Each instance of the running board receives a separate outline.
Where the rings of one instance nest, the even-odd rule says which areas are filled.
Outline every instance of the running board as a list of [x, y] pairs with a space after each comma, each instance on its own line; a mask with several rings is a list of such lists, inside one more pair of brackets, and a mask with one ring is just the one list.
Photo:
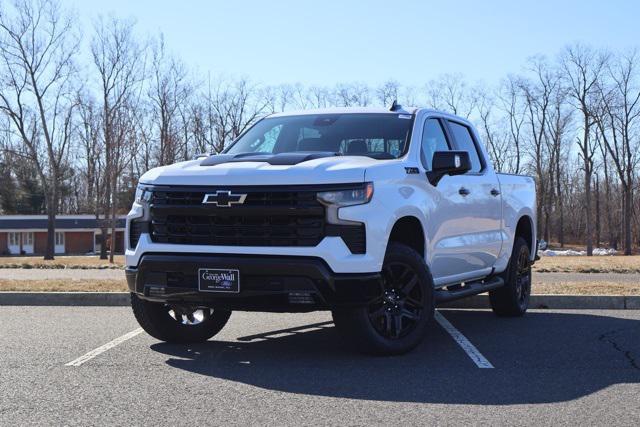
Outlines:
[[463, 286], [458, 285], [450, 286], [455, 289], [448, 290], [443, 288], [435, 290], [434, 294], [436, 304], [448, 302], [469, 296], [486, 292], [504, 286], [504, 280], [500, 277], [494, 277], [490, 279], [471, 282], [467, 283]]

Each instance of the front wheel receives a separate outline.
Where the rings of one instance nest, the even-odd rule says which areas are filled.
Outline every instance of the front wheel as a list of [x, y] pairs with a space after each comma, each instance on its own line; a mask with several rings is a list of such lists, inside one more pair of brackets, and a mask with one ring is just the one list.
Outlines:
[[131, 293], [131, 303], [134, 314], [141, 327], [151, 336], [162, 341], [176, 343], [187, 343], [204, 342], [218, 333], [226, 324], [232, 311], [184, 306], [171, 306], [166, 304], [147, 301], [139, 298], [136, 294]]
[[408, 246], [390, 242], [382, 268], [382, 284], [379, 295], [366, 306], [353, 309], [334, 310], [332, 314], [336, 328], [357, 350], [367, 353], [381, 355], [394, 355], [406, 353], [415, 347], [422, 341], [426, 328], [434, 313], [433, 282], [427, 266], [422, 257], [414, 250]]
[[506, 317], [516, 317], [524, 315], [528, 307], [530, 298], [531, 288], [531, 279], [532, 275], [531, 270], [530, 251], [527, 242], [521, 237], [517, 237], [513, 249], [507, 269], [501, 275], [505, 282], [504, 286], [496, 289], [489, 292], [491, 305], [492, 309], [496, 315]]

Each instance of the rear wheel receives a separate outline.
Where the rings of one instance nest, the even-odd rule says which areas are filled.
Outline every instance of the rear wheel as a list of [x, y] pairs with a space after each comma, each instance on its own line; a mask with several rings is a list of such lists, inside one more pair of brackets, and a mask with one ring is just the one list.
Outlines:
[[170, 305], [142, 300], [137, 295], [132, 293], [131, 298], [132, 309], [139, 324], [148, 334], [159, 340], [168, 342], [183, 343], [203, 342], [217, 334], [226, 324], [231, 314], [230, 311], [179, 305]]
[[515, 242], [512, 254], [506, 271], [500, 275], [506, 281], [504, 286], [489, 292], [490, 298], [491, 306], [495, 314], [499, 316], [512, 317], [523, 316], [527, 309], [529, 304], [531, 289], [531, 279], [532, 275], [531, 270], [530, 251], [527, 242], [522, 237], [518, 237]]
[[434, 313], [433, 285], [429, 271], [422, 257], [414, 250], [407, 246], [396, 243], [390, 243], [382, 269], [382, 284], [379, 295], [366, 306], [353, 309], [332, 311], [334, 322], [339, 332], [360, 351], [381, 355], [402, 354], [412, 349], [422, 341], [426, 327]]

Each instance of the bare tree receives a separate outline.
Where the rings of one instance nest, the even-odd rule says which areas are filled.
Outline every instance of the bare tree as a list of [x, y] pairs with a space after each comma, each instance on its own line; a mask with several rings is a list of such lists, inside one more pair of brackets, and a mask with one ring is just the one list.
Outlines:
[[226, 108], [230, 126], [230, 135], [231, 139], [235, 139], [257, 120], [265, 112], [267, 105], [264, 100], [255, 98], [256, 88], [246, 79], [240, 79], [234, 84], [232, 94]]
[[296, 84], [292, 86], [293, 93], [293, 103], [296, 109], [306, 109], [310, 107], [310, 100], [308, 94], [307, 88], [300, 83], [296, 83]]
[[420, 100], [421, 93], [420, 95], [421, 90], [413, 86], [402, 86], [400, 89], [400, 97], [402, 105], [413, 106], [418, 106], [424, 104]]
[[282, 112], [293, 105], [293, 96], [294, 88], [288, 84], [284, 84], [277, 87], [278, 96], [277, 97], [277, 107], [273, 110]]
[[531, 80], [520, 80], [519, 86], [524, 98], [527, 114], [527, 123], [530, 129], [531, 147], [530, 155], [533, 162], [537, 183], [536, 189], [538, 202], [537, 209], [538, 230], [541, 230], [545, 239], [549, 240], [550, 207], [551, 209], [553, 181], [548, 177], [553, 169], [549, 169], [550, 161], [548, 146], [550, 115], [553, 97], [559, 86], [559, 78], [556, 72], [550, 66], [544, 57], [535, 57], [530, 59], [530, 70], [533, 75]]
[[148, 96], [151, 103], [152, 120], [157, 129], [158, 139], [157, 165], [161, 166], [176, 162], [182, 153], [186, 152], [186, 140], [180, 128], [180, 106], [185, 104], [192, 91], [187, 81], [187, 70], [183, 63], [174, 57], [167, 54], [163, 35], [160, 35], [159, 39], [153, 47], [153, 51], [151, 63], [151, 84], [148, 90]]
[[426, 92], [427, 96], [427, 102], [430, 107], [450, 112], [463, 117], [469, 118], [476, 107], [477, 101], [474, 91], [470, 90], [462, 74], [457, 73], [455, 74], [445, 74], [440, 76], [435, 80], [431, 80], [427, 86]]
[[490, 156], [493, 161], [495, 169], [502, 172], [508, 172], [511, 155], [511, 151], [509, 145], [509, 140], [500, 133], [501, 128], [494, 118], [495, 112], [495, 97], [485, 88], [478, 88], [478, 112], [480, 125], [479, 128], [482, 134]]
[[[553, 197], [554, 203], [553, 209], [556, 210], [558, 239], [561, 247], [564, 247], [565, 237], [564, 233], [565, 225], [565, 220], [564, 197], [562, 185], [562, 178], [564, 171], [566, 160], [566, 141], [570, 128], [572, 117], [572, 111], [566, 105], [567, 91], [565, 87], [557, 85], [551, 97], [551, 107], [549, 113], [549, 124], [548, 128], [549, 136], [546, 143], [549, 154], [549, 170], [550, 186], [549, 191], [554, 193]], [[546, 218], [547, 222], [551, 222], [551, 213]], [[551, 205], [546, 212], [550, 212]], [[549, 224], [547, 224], [546, 229], [549, 230]]]
[[640, 115], [640, 88], [638, 80], [638, 52], [634, 50], [617, 58], [615, 62], [607, 64], [608, 75], [611, 81], [610, 88], [604, 88], [603, 84], [598, 85], [601, 109], [594, 116], [603, 142], [618, 175], [622, 189], [623, 197], [624, 250], [626, 255], [632, 255], [632, 225], [633, 197], [636, 171], [640, 157], [638, 153], [638, 130], [637, 122]]
[[607, 55], [579, 44], [575, 44], [566, 48], [561, 57], [561, 63], [564, 71], [564, 75], [569, 92], [575, 106], [582, 116], [582, 137], [577, 140], [583, 165], [584, 179], [584, 189], [585, 205], [584, 209], [585, 217], [587, 255], [591, 256], [593, 252], [592, 214], [591, 191], [594, 157], [598, 146], [590, 138], [592, 132], [591, 129], [594, 124], [594, 108], [597, 83], [601, 77], [608, 59]]
[[98, 216], [100, 207], [97, 201], [102, 200], [102, 196], [100, 192], [104, 187], [101, 183], [103, 165], [101, 161], [104, 157], [104, 146], [102, 140], [100, 116], [100, 110], [95, 100], [90, 94], [83, 92], [77, 93], [78, 117], [78, 125], [77, 136], [79, 148], [81, 152], [80, 158], [84, 160], [83, 170], [85, 190], [85, 200], [83, 212], [91, 212]]
[[391, 106], [392, 103], [399, 100], [400, 85], [397, 81], [393, 80], [389, 80], [380, 85], [376, 90], [376, 95], [379, 102], [384, 106]]
[[514, 157], [515, 161], [515, 165], [511, 170], [512, 173], [520, 174], [521, 160], [521, 149], [523, 136], [522, 129], [525, 119], [525, 109], [521, 107], [519, 83], [518, 78], [510, 74], [502, 83], [499, 90], [499, 98], [501, 102], [502, 111], [506, 114], [506, 119], [508, 123], [509, 133], [508, 133], [510, 145], [512, 145], [515, 151]]
[[[143, 50], [136, 40], [133, 31], [134, 25], [133, 21], [125, 21], [114, 18], [105, 19], [100, 18], [96, 24], [95, 33], [91, 46], [92, 57], [97, 70], [100, 89], [104, 146], [104, 171], [103, 212], [110, 218], [111, 240], [110, 262], [112, 263], [116, 244], [116, 234], [118, 182], [121, 173], [126, 167], [134, 150], [126, 148], [132, 141], [130, 137], [133, 126], [133, 115], [130, 110], [136, 107], [139, 95], [139, 86], [145, 75]], [[101, 251], [101, 258], [106, 259], [105, 249], [107, 225], [103, 223], [101, 227], [102, 240]]]
[[207, 153], [211, 151], [211, 148], [208, 137], [209, 133], [209, 124], [207, 110], [208, 106], [203, 95], [196, 92], [188, 106], [188, 114], [191, 118], [191, 122], [189, 131], [192, 136], [193, 146], [193, 150], [195, 154]]
[[60, 204], [60, 187], [71, 141], [74, 106], [72, 83], [75, 75], [74, 58], [78, 50], [78, 38], [72, 17], [61, 10], [60, 5], [55, 0], [15, 0], [11, 8], [0, 8], [0, 110], [10, 118], [15, 134], [20, 142], [12, 151], [35, 165], [41, 184], [45, 190], [47, 218], [47, 244], [44, 259], [54, 259], [55, 218]]
[[353, 83], [349, 84], [341, 83], [336, 86], [335, 93], [337, 105], [346, 107], [359, 106], [368, 106], [370, 103], [370, 89], [366, 84], [360, 83]]
[[331, 91], [325, 87], [313, 86], [308, 89], [308, 97], [310, 105], [316, 108], [325, 108], [336, 104]]
[[207, 107], [207, 118], [209, 133], [209, 144], [216, 153], [222, 151], [226, 145], [241, 134], [269, 109], [269, 100], [262, 97], [255, 97], [256, 89], [247, 79], [241, 79], [234, 82], [223, 80], [219, 81], [213, 89], [209, 86], [209, 92], [206, 98]]
[[[596, 135], [599, 150], [601, 155], [601, 159], [604, 181], [604, 189], [605, 193], [604, 198], [604, 206], [606, 223], [608, 234], [608, 243], [611, 248], [617, 249], [619, 239], [614, 222], [613, 207], [615, 203], [613, 199], [613, 187], [611, 175], [611, 169], [609, 155], [601, 134], [603, 122], [598, 124], [599, 131]], [[602, 111], [599, 111], [597, 118], [600, 122], [602, 115]]]

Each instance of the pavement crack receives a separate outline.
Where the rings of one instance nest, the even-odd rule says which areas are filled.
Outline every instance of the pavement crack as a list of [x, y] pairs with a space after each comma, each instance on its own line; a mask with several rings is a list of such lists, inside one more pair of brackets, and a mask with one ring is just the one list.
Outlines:
[[623, 354], [624, 356], [629, 362], [634, 369], [640, 370], [640, 363], [634, 357], [631, 351], [623, 349], [618, 343], [615, 338], [616, 334], [624, 329], [620, 329], [618, 330], [614, 330], [603, 334], [599, 336], [599, 341], [608, 343], [617, 351]]

